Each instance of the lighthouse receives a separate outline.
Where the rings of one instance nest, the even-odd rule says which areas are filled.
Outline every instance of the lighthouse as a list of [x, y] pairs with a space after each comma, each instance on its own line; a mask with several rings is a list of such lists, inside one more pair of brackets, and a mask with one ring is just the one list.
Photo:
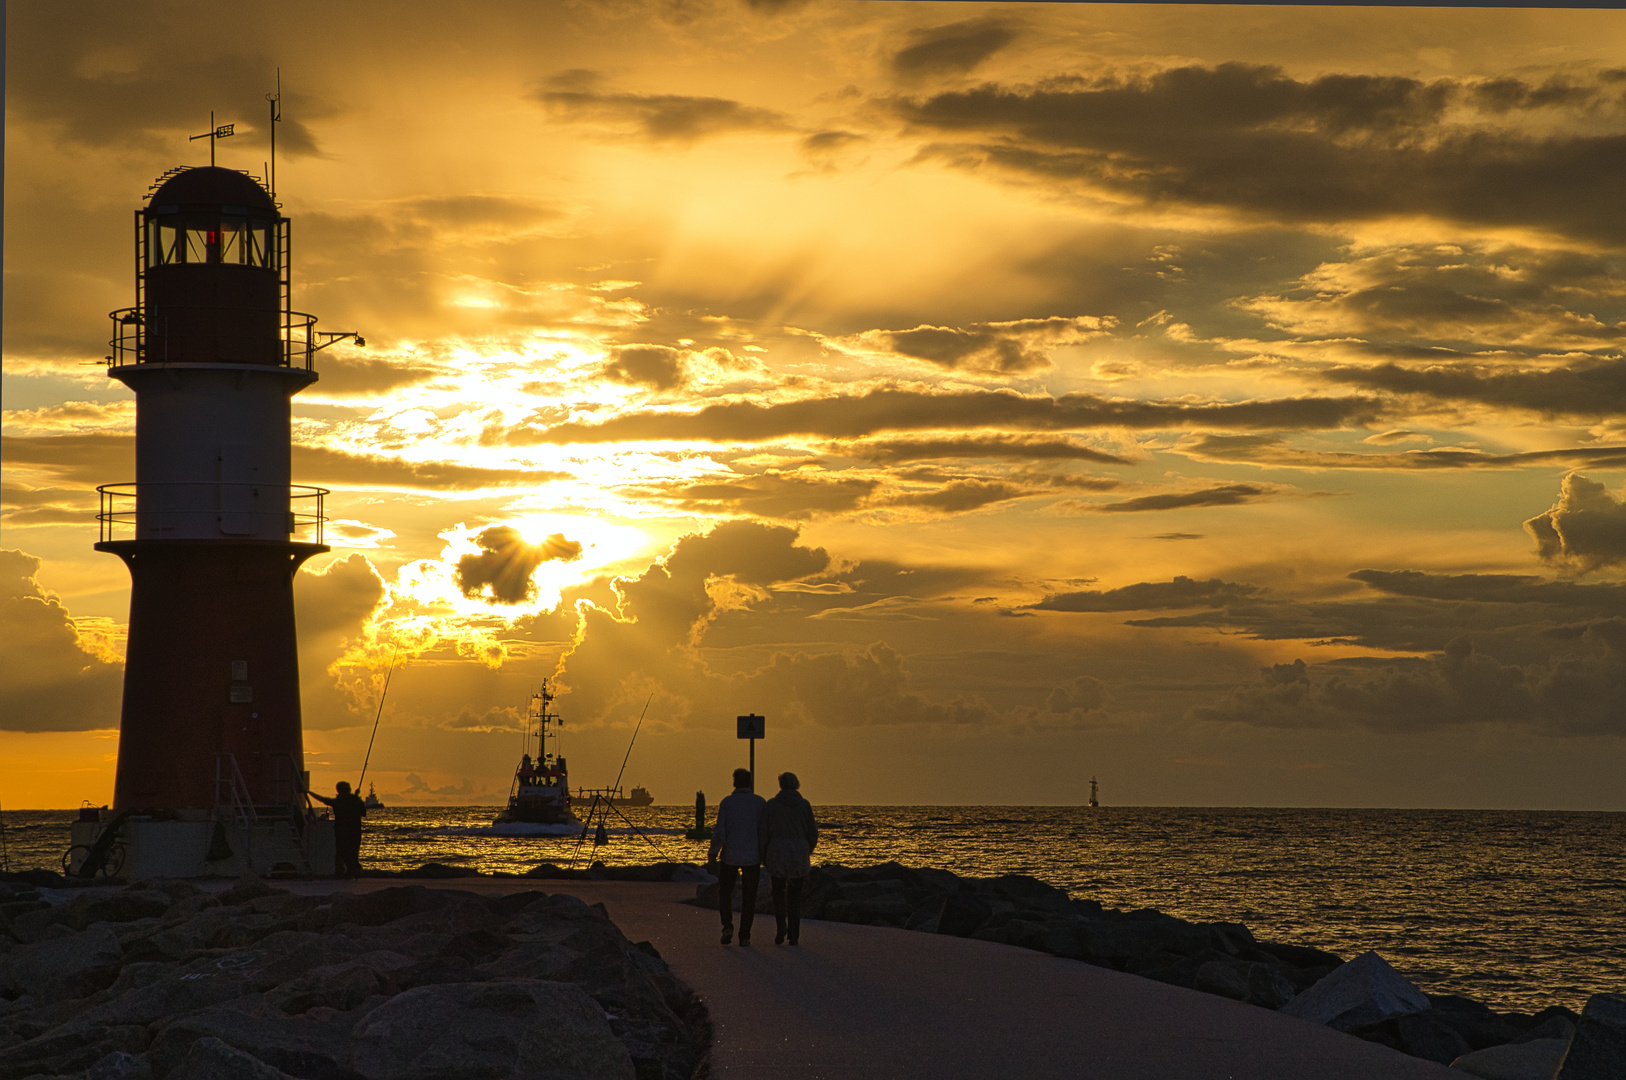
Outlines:
[[320, 349], [355, 334], [324, 334], [291, 306], [291, 224], [264, 185], [246, 173], [212, 166], [175, 169], [160, 179], [135, 217], [135, 306], [114, 312], [109, 373], [136, 393], [136, 480], [102, 486], [97, 550], [120, 556], [131, 575], [131, 606], [113, 806], [76, 824], [74, 867], [129, 877], [331, 871], [332, 845], [330, 824], [311, 809], [304, 766], [293, 579], [302, 562], [329, 549], [322, 541], [324, 489], [291, 483], [291, 398], [318, 380], [313, 358]]

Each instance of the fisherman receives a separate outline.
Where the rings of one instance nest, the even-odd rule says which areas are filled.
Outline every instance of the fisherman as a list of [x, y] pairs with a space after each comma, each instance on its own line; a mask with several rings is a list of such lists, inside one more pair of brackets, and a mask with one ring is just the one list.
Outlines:
[[347, 781], [339, 781], [336, 786], [336, 796], [331, 798], [312, 792], [312, 796], [333, 809], [335, 842], [336, 877], [358, 878], [361, 874], [359, 852], [361, 836], [361, 819], [366, 813], [366, 805], [360, 797], [353, 793]]
[[761, 829], [767, 801], [754, 793], [751, 770], [740, 768], [733, 771], [734, 791], [718, 804], [708, 862], [716, 862], [719, 881], [719, 909], [722, 925], [721, 944], [730, 945], [733, 933], [733, 895], [736, 877], [741, 879], [742, 893], [739, 945], [749, 946], [761, 869]]

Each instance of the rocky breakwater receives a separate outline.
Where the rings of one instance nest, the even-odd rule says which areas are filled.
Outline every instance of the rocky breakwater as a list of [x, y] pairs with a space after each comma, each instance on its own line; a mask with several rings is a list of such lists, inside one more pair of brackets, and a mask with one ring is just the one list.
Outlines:
[[703, 1074], [710, 1030], [703, 1007], [647, 943], [629, 943], [600, 906], [532, 890], [498, 897], [404, 885], [361, 894], [299, 895], [248, 878], [217, 896], [181, 880], [69, 891], [0, 883], [0, 1080], [73, 1076], [104, 1080], [278, 1080], [451, 1080], [455, 1078], [529, 1078], [535, 1080], [685, 1080]]
[[[890, 863], [862, 869], [826, 864], [815, 869], [803, 895], [803, 917], [960, 936], [1024, 947], [1226, 997], [1320, 1023], [1489, 1080], [1553, 1080], [1622, 1080], [1626, 1072], [1597, 1071], [1582, 1060], [1563, 1061], [1572, 1046], [1611, 1046], [1626, 1035], [1626, 1022], [1617, 1033], [1606, 1018], [1626, 1013], [1626, 1001], [1601, 994], [1587, 1008], [1588, 1021], [1562, 1006], [1531, 1014], [1500, 1012], [1462, 996], [1425, 994], [1372, 952], [1350, 960], [1313, 947], [1261, 940], [1239, 922], [1191, 922], [1150, 909], [1116, 911], [1024, 875], [965, 879], [945, 870], [912, 868]], [[716, 906], [716, 884], [700, 885], [694, 904]], [[758, 913], [772, 912], [766, 875], [755, 902]], [[1589, 1050], [1589, 1060], [1602, 1060], [1601, 1051]]]

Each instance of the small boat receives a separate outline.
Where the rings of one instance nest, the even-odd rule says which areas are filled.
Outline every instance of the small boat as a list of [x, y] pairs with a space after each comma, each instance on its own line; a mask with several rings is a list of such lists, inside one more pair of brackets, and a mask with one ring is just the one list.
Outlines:
[[364, 805], [367, 811], [381, 810], [386, 808], [384, 803], [377, 797], [374, 785], [370, 784], [368, 793], [364, 801]]
[[577, 801], [585, 803], [597, 798], [600, 803], [619, 807], [643, 807], [653, 805], [654, 799], [646, 788], [639, 786], [634, 786], [629, 794], [624, 794], [619, 787], [594, 789], [582, 788], [577, 791]]
[[[513, 778], [508, 805], [494, 820], [497, 825], [516, 823], [551, 825], [576, 825], [580, 823], [573, 813], [565, 758], [557, 754], [557, 732], [549, 729], [563, 725], [560, 717], [548, 709], [554, 697], [544, 679], [541, 690], [532, 694], [529, 703], [522, 756]], [[534, 745], [536, 752], [534, 760], [530, 751]]]

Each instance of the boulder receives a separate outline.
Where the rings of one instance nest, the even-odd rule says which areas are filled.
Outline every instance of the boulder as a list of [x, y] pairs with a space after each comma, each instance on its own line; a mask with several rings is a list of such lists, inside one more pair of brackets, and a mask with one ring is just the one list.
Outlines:
[[1452, 1069], [1486, 1080], [1552, 1080], [1568, 1045], [1567, 1039], [1538, 1039], [1526, 1042], [1497, 1045], [1473, 1051], [1455, 1059], [1450, 1064]]
[[206, 1036], [195, 1041], [179, 1067], [169, 1074], [168, 1080], [289, 1080], [287, 1074], [232, 1046], [217, 1038]]
[[239, 1003], [216, 1007], [186, 1016], [165, 1025], [153, 1040], [148, 1054], [158, 1072], [165, 1074], [179, 1068], [199, 1039], [212, 1036], [282, 1071], [309, 1080], [353, 1080], [341, 1062], [345, 1056], [348, 1037], [357, 1017], [342, 1015], [320, 1019], [308, 1016], [291, 1018], [270, 1012], [250, 998]]
[[173, 904], [172, 898], [158, 889], [138, 889], [132, 888], [113, 891], [94, 889], [83, 891], [66, 906], [65, 921], [76, 930], [82, 930], [98, 922], [126, 923], [145, 918], [161, 917]]
[[141, 1055], [132, 1054], [126, 1051], [113, 1051], [94, 1063], [84, 1074], [84, 1080], [153, 1080], [154, 1075], [149, 1062]]
[[1193, 976], [1192, 985], [1194, 989], [1271, 1009], [1278, 1009], [1294, 997], [1293, 987], [1273, 966], [1264, 963], [1227, 959], [1208, 961], [1199, 966]]
[[0, 1079], [15, 1080], [37, 1074], [79, 1073], [117, 1052], [138, 1054], [147, 1049], [147, 1035], [143, 1028], [131, 1026], [82, 1026], [71, 1029], [57, 1029], [15, 1045], [0, 1049]]
[[473, 868], [453, 866], [438, 862], [428, 862], [415, 869], [401, 872], [401, 877], [429, 879], [447, 879], [479, 876], [479, 871]]
[[613, 1034], [603, 1010], [578, 987], [566, 984], [526, 980], [494, 983], [439, 984], [406, 991], [373, 1010], [355, 1026], [348, 1052], [349, 1067], [369, 1080], [439, 1080], [450, 1075], [475, 1080], [522, 1075], [539, 1064], [606, 1080], [634, 1080], [635, 1072], [628, 1050]]
[[59, 983], [94, 969], [117, 963], [124, 952], [110, 927], [103, 925], [78, 933], [15, 948], [0, 961], [0, 988], [18, 992], [28, 991], [38, 993], [48, 983]]
[[1597, 994], [1590, 998], [1583, 1009], [1576, 1031], [1554, 1080], [1617, 1080], [1626, 1075], [1626, 994]]
[[1368, 951], [1335, 969], [1282, 1008], [1284, 1014], [1346, 1031], [1377, 1024], [1392, 1018], [1426, 1011], [1431, 1007], [1427, 995], [1397, 972], [1375, 952]]

